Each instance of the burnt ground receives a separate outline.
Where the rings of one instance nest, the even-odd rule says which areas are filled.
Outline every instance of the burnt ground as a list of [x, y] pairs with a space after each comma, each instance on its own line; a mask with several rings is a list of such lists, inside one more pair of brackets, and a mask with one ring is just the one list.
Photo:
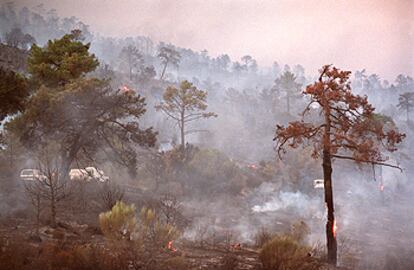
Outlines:
[[[18, 241], [23, 245], [28, 245], [38, 247], [42, 244], [50, 242], [64, 242], [67, 244], [104, 244], [105, 240], [99, 229], [75, 223], [65, 223], [59, 222], [57, 228], [52, 228], [48, 226], [44, 226], [40, 227], [38, 237], [34, 229], [34, 224], [30, 223], [23, 219], [9, 219], [0, 223], [0, 239], [3, 243], [11, 241]], [[179, 257], [183, 258], [186, 263], [188, 269], [235, 269], [239, 270], [256, 269], [261, 269], [261, 265], [258, 259], [258, 251], [254, 249], [245, 247], [229, 247], [219, 244], [215, 246], [199, 246], [191, 242], [185, 241], [178, 241], [173, 245], [174, 251], [166, 249], [166, 258]]]

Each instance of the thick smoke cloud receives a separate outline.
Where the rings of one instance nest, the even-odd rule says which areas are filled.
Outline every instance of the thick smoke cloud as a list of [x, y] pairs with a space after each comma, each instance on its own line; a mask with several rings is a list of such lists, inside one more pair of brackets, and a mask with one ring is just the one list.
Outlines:
[[364, 66], [368, 70], [390, 80], [400, 73], [413, 74], [414, 69], [413, 62], [414, 27], [411, 18], [414, 11], [414, 2], [401, 0], [393, 1], [336, 1], [334, 6], [331, 1], [240, 1], [236, 0], [230, 1], [137, 1], [133, 0], [113, 1], [91, 0], [85, 1], [77, 0], [65, 1], [24, 0], [18, 2], [22, 5], [33, 6], [43, 2], [47, 7], [55, 7], [60, 16], [76, 16], [101, 34], [120, 37], [141, 35], [148, 36], [158, 41], [170, 42], [180, 46], [200, 50], [207, 49], [213, 56], [227, 52], [233, 59], [248, 54], [253, 55], [261, 65], [269, 66], [276, 60], [286, 63], [301, 63], [309, 70], [315, 70], [324, 64], [331, 63], [344, 68], [354, 70]]

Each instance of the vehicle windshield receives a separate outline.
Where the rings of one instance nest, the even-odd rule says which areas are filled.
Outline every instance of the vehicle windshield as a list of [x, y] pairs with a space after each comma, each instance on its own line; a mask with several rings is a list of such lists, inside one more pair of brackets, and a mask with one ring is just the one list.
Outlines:
[[23, 175], [30, 175], [34, 174], [34, 170], [26, 169], [27, 170], [22, 170], [21, 173]]

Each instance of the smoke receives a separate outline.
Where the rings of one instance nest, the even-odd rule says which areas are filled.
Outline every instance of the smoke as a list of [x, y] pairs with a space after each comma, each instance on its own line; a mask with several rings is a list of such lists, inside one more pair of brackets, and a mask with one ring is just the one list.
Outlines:
[[263, 65], [269, 66], [276, 60], [288, 63], [303, 63], [307, 69], [314, 70], [327, 63], [333, 63], [347, 69], [356, 69], [363, 66], [390, 79], [400, 73], [412, 73], [414, 69], [412, 49], [413, 39], [413, 25], [411, 19], [413, 5], [411, 1], [398, 0], [378, 3], [372, 0], [339, 2], [332, 5], [330, 1], [263, 1], [259, 3], [248, 1], [192, 1], [184, 0], [172, 2], [166, 1], [137, 1], [133, 0], [113, 1], [64, 1], [26, 0], [20, 4], [31, 6], [44, 2], [45, 6], [56, 8], [60, 16], [76, 16], [103, 35], [122, 37], [141, 35], [150, 37], [157, 41], [171, 42], [182, 47], [189, 47], [200, 51], [206, 49], [214, 56], [228, 52], [234, 59], [250, 53]]
[[320, 200], [316, 198], [312, 199], [308, 196], [298, 191], [296, 192], [285, 192], [281, 191], [278, 195], [274, 197], [269, 201], [261, 205], [256, 205], [252, 207], [253, 212], [269, 212], [281, 210], [289, 211], [289, 212], [297, 214], [301, 216], [305, 216], [313, 213], [319, 215], [318, 211], [314, 208], [320, 203]]
[[[341, 8], [327, 7], [323, 3], [317, 6], [318, 10], [325, 9], [333, 13], [316, 29], [326, 37], [315, 35], [316, 25], [303, 26], [303, 22], [311, 22], [324, 16], [310, 16], [303, 3], [295, 8], [295, 1], [284, 8], [290, 18], [286, 23], [273, 24], [268, 15], [275, 17], [269, 1], [261, 5], [231, 1], [218, 11], [214, 3], [186, 2], [175, 4], [157, 1], [129, 10], [124, 9], [131, 6], [90, 1], [81, 10], [72, 0], [70, 7], [77, 8], [64, 10], [70, 4], [62, 0], [57, 6], [59, 13], [77, 14], [96, 30], [108, 34], [120, 34], [122, 38], [94, 38], [91, 46], [98, 56], [111, 64], [116, 74], [112, 81], [113, 85], [123, 85], [128, 80], [119, 68], [118, 54], [126, 44], [138, 44], [138, 39], [123, 38], [128, 35], [150, 35], [155, 41], [166, 40], [181, 46], [201, 50], [205, 47], [215, 55], [231, 51], [235, 59], [250, 52], [264, 63], [276, 57], [285, 63], [304, 63], [310, 72], [302, 77], [304, 86], [310, 82], [320, 65], [335, 62], [340, 69], [368, 67], [387, 76], [402, 72], [412, 72], [412, 47], [407, 44], [412, 38], [405, 14], [409, 12], [411, 5], [406, 3], [376, 5], [369, 1], [356, 8], [355, 3], [341, 4]], [[219, 149], [243, 174], [237, 176], [232, 184], [244, 186], [237, 195], [220, 191], [221, 184], [209, 178], [198, 179], [194, 171], [189, 172], [187, 184], [204, 181], [204, 186], [216, 186], [215, 192], [198, 198], [188, 196], [183, 198], [184, 215], [192, 218], [191, 226], [184, 231], [184, 238], [198, 240], [203, 234], [207, 237], [229, 233], [238, 241], [253, 242], [255, 233], [264, 227], [280, 234], [289, 231], [292, 223], [300, 220], [306, 222], [311, 228], [309, 243], [324, 242], [326, 216], [322, 190], [312, 188], [312, 180], [321, 177], [320, 161], [307, 165], [310, 157], [306, 151], [299, 152], [298, 157], [289, 159], [286, 163], [298, 164], [302, 167], [278, 167], [277, 173], [270, 171], [271, 177], [259, 185], [245, 182], [247, 177], [261, 179], [258, 175], [246, 170], [247, 164], [254, 164], [257, 168], [260, 161], [269, 161], [274, 165], [276, 156], [272, 139], [275, 124], [299, 119], [296, 113], [302, 109], [304, 100], [292, 105], [292, 114], [286, 113], [284, 100], [271, 103], [261, 91], [272, 87], [280, 70], [261, 69], [257, 72], [233, 73], [230, 67], [223, 71], [213, 66], [218, 63], [208, 54], [178, 48], [183, 55], [179, 69], [168, 70], [169, 81], [163, 82], [127, 83], [147, 98], [147, 112], [142, 120], [143, 126], [155, 125], [161, 143], [171, 142], [177, 132], [176, 125], [154, 109], [166, 86], [183, 79], [192, 80], [197, 87], [208, 91], [208, 110], [218, 114], [218, 118], [201, 122], [193, 127], [209, 131], [188, 137], [188, 141], [201, 147]], [[369, 99], [380, 112], [392, 116], [394, 121], [407, 135], [406, 143], [399, 150], [400, 154], [389, 161], [400, 164], [406, 170], [402, 173], [395, 169], [375, 167], [375, 177], [371, 166], [358, 166], [340, 161], [334, 161], [334, 197], [339, 240], [346, 239], [354, 255], [361, 260], [359, 269], [367, 269], [374, 264], [374, 269], [384, 269], [388, 256], [414, 254], [414, 212], [411, 201], [414, 196], [413, 174], [411, 157], [413, 152], [413, 128], [395, 107], [399, 93], [412, 89], [408, 85], [397, 89], [371, 85], [378, 82], [371, 78], [369, 87], [361, 86], [360, 93], [369, 95]], [[147, 187], [143, 173], [132, 179], [118, 167], [107, 169], [118, 183]], [[21, 208], [20, 193], [13, 193], [7, 200], [11, 204], [1, 208], [1, 214], [15, 207]], [[144, 57], [159, 70], [159, 63], [156, 57], [156, 44], [152, 44]], [[358, 21], [351, 20], [338, 26], [337, 19], [350, 17], [337, 14], [352, 14]], [[375, 16], [366, 16], [363, 12], [369, 6]], [[252, 11], [244, 23], [241, 11]], [[32, 163], [21, 161], [21, 167], [33, 167]], [[204, 14], [193, 5], [208, 7]], [[294, 189], [285, 187], [296, 181], [300, 183]], [[232, 23], [241, 23], [232, 33]], [[196, 194], [203, 193], [204, 189], [190, 190]], [[140, 21], [136, 26], [132, 26], [135, 17]], [[229, 180], [224, 172], [219, 179]], [[229, 88], [234, 88], [233, 95], [229, 95]], [[212, 174], [221, 174], [212, 167]], [[272, 40], [267, 40], [263, 35], [272, 36]], [[250, 9], [250, 5], [258, 5], [257, 9]], [[339, 255], [345, 252], [341, 244]], [[390, 35], [384, 41], [384, 36], [391, 31]], [[10, 195], [1, 193], [2, 198]], [[274, 25], [275, 33], [270, 32]]]

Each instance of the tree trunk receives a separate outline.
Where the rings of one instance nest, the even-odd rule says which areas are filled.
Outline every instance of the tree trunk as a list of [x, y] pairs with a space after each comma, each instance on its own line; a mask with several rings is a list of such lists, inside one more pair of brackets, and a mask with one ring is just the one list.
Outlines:
[[326, 236], [327, 240], [327, 246], [328, 254], [327, 258], [329, 264], [336, 265], [337, 261], [337, 247], [335, 227], [334, 208], [333, 198], [332, 181], [332, 168], [331, 145], [331, 129], [330, 108], [329, 103], [325, 97], [322, 102], [323, 104], [325, 123], [325, 128], [323, 138], [323, 160], [324, 188], [325, 202], [327, 210]]
[[56, 227], [56, 206], [55, 195], [53, 191], [51, 194], [50, 202], [51, 212], [51, 227], [54, 228]]
[[165, 74], [168, 62], [169, 61], [167, 61], [164, 66], [162, 73], [160, 77], [160, 81], [161, 79], [162, 81]]
[[290, 114], [290, 98], [288, 93], [287, 96], [287, 113]]
[[184, 151], [185, 148], [185, 136], [184, 121], [184, 117], [182, 114], [181, 119], [180, 129], [181, 135], [181, 146]]
[[409, 107], [407, 107], [406, 111], [406, 115], [407, 123], [409, 122]]
[[36, 210], [36, 235], [39, 235], [40, 220], [41, 206], [41, 201], [40, 194], [36, 194], [35, 202]]
[[336, 265], [337, 261], [337, 245], [335, 228], [334, 207], [333, 201], [332, 180], [332, 171], [331, 156], [329, 150], [323, 150], [323, 165], [324, 181], [325, 201], [327, 209], [327, 214], [326, 235], [327, 239], [328, 259], [328, 263]]
[[59, 167], [59, 171], [61, 171], [61, 177], [63, 177], [63, 181], [65, 181], [69, 180], [69, 174], [72, 163], [74, 161], [81, 146], [80, 141], [80, 135], [78, 135], [75, 139], [68, 153], [64, 148], [61, 152], [62, 154], [62, 164], [60, 169]]
[[129, 71], [129, 78], [132, 82], [132, 68], [130, 64]]

